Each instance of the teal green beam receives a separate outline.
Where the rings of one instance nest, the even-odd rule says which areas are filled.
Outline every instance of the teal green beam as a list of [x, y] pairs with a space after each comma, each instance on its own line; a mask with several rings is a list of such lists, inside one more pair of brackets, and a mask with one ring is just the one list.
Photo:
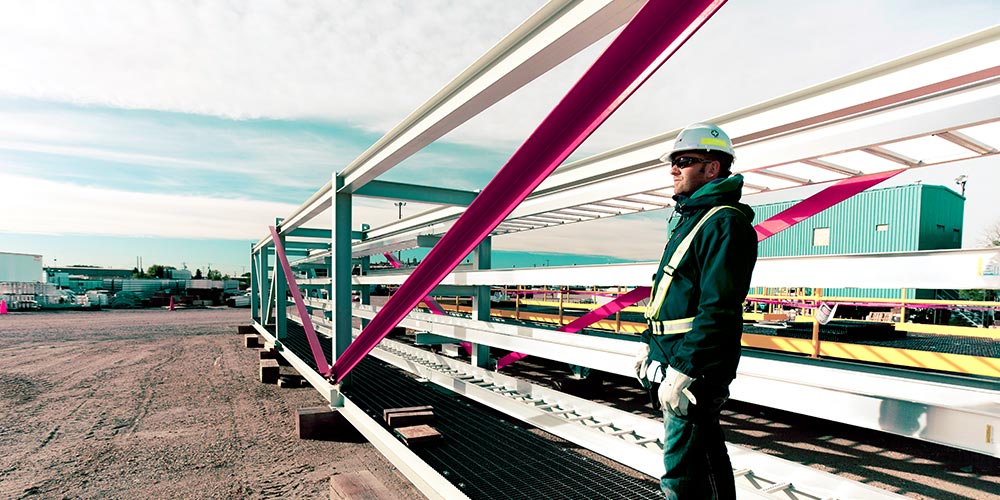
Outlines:
[[260, 287], [258, 271], [259, 267], [259, 253], [252, 251], [253, 245], [251, 245], [251, 253], [250, 257], [251, 263], [251, 269], [250, 273], [251, 279], [250, 287], [251, 309], [251, 319], [262, 324], [261, 315], [259, 310], [260, 306], [260, 299], [258, 295], [259, 293]]
[[[491, 321], [490, 286], [484, 285], [476, 287], [472, 307], [472, 313], [473, 319], [487, 322]], [[473, 267], [478, 270], [490, 269], [492, 264], [491, 259], [491, 237], [485, 237], [473, 252]], [[471, 360], [473, 365], [482, 368], [488, 367], [490, 356], [490, 350], [488, 345], [472, 344]]]
[[331, 206], [332, 228], [332, 239], [331, 243], [332, 261], [330, 270], [331, 280], [331, 289], [333, 348], [332, 352], [334, 361], [345, 351], [352, 341], [352, 262], [351, 241], [352, 197], [351, 193], [342, 193], [338, 191], [343, 185], [344, 179], [335, 173], [331, 184], [336, 187]]
[[286, 253], [291, 250], [296, 249], [325, 249], [329, 248], [329, 242], [315, 242], [293, 241], [285, 241], [288, 246], [286, 249]]
[[[312, 228], [300, 228], [292, 229], [292, 231], [286, 234], [286, 236], [293, 237], [298, 237], [321, 238], [327, 239], [331, 238], [331, 230]], [[364, 239], [366, 233], [362, 231], [351, 231], [351, 239], [358, 240]]]
[[[288, 290], [283, 268], [279, 265], [274, 265], [275, 306], [276, 338], [283, 341], [287, 336], [287, 296]], [[281, 243], [284, 244], [284, 236], [281, 236]], [[276, 263], [280, 260], [275, 258]]]
[[469, 191], [384, 181], [372, 180], [353, 193], [360, 196], [383, 198], [448, 205], [467, 206], [472, 203], [478, 193]]

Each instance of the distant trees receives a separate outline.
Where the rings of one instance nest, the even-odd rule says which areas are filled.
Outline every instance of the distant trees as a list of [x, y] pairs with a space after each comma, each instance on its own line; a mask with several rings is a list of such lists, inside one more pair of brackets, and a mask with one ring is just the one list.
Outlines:
[[983, 243], [985, 247], [1000, 247], [1000, 220], [993, 225], [984, 232], [984, 236]]
[[199, 267], [199, 269], [196, 269], [196, 271], [193, 277], [193, 279], [199, 280], [204, 278], [202, 272]]

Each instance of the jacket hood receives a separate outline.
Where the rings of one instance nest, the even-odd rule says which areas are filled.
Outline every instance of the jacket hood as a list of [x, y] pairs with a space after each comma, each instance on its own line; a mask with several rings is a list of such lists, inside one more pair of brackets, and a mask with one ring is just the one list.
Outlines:
[[677, 203], [676, 211], [682, 214], [691, 211], [722, 205], [727, 205], [736, 207], [746, 215], [749, 221], [753, 221], [754, 212], [750, 206], [740, 202], [743, 184], [743, 176], [739, 174], [734, 174], [728, 178], [714, 180], [703, 186], [690, 196], [675, 195], [674, 199]]

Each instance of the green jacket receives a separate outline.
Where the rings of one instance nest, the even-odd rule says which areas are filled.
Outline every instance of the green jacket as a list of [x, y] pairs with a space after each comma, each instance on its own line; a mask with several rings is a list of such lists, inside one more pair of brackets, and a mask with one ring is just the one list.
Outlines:
[[657, 289], [671, 255], [683, 239], [709, 210], [716, 206], [729, 206], [737, 209], [723, 209], [706, 221], [694, 238], [687, 252], [673, 273], [673, 279], [655, 319], [665, 321], [693, 318], [690, 329], [681, 333], [655, 335], [648, 328], [641, 338], [650, 344], [650, 357], [692, 377], [727, 386], [735, 377], [741, 349], [743, 303], [748, 292], [751, 276], [757, 257], [757, 235], [751, 224], [755, 213], [749, 206], [739, 202], [744, 179], [737, 173], [728, 178], [714, 181], [702, 187], [689, 197], [677, 194], [675, 214], [681, 216], [672, 230], [653, 281], [653, 291]]

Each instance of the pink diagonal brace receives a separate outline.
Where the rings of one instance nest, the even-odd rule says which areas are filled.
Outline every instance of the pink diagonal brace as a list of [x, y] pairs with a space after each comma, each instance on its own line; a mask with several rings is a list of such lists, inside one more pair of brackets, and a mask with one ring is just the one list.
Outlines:
[[338, 359], [333, 368], [333, 377], [339, 381], [371, 351], [406, 314], [450, 272], [563, 161], [724, 4], [726, 0], [649, 0], [609, 46], [476, 198], [358, 337]]
[[269, 226], [275, 248], [275, 253], [282, 267], [284, 275], [295, 304], [298, 313], [301, 320], [319, 373], [325, 377], [330, 371], [331, 367], [328, 365], [320, 343], [313, 326], [310, 315], [307, 310], [291, 269], [277, 230], [274, 226]]

